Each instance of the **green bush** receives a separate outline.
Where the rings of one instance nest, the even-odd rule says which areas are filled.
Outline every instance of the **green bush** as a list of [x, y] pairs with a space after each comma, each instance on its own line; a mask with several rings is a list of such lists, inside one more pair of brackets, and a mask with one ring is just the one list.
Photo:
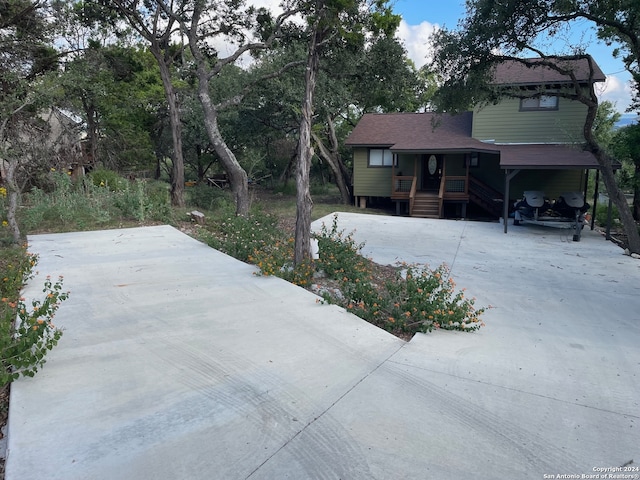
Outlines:
[[59, 231], [72, 228], [83, 229], [90, 225], [100, 224], [110, 221], [114, 214], [109, 189], [96, 187], [91, 182], [84, 179], [75, 183], [67, 174], [52, 172], [51, 177], [54, 188], [48, 193], [41, 189], [34, 188], [24, 196], [25, 207], [21, 212], [20, 219], [23, 226], [28, 230], [46, 228]]
[[95, 186], [108, 188], [111, 192], [116, 192], [121, 190], [127, 186], [128, 181], [122, 177], [116, 172], [108, 169], [99, 168], [89, 173], [88, 176]]
[[206, 210], [215, 210], [229, 207], [230, 203], [228, 192], [220, 189], [201, 184], [198, 184], [187, 189], [187, 201], [190, 206]]
[[138, 180], [130, 181], [123, 179], [113, 182], [118, 184], [117, 190], [112, 189], [108, 184], [96, 185], [94, 178], [85, 178], [74, 183], [68, 175], [53, 172], [52, 176], [55, 187], [50, 193], [35, 188], [25, 195], [25, 208], [21, 213], [21, 223], [28, 230], [40, 229], [44, 228], [56, 231], [75, 229], [82, 230], [91, 226], [105, 224], [113, 220], [157, 221], [172, 222], [173, 212], [170, 203], [167, 185], [161, 182]]
[[344, 231], [338, 230], [336, 214], [331, 227], [324, 225], [316, 236], [320, 252], [319, 259], [314, 262], [307, 262], [292, 268], [294, 240], [278, 237], [255, 244], [255, 251], [246, 259], [258, 266], [262, 275], [274, 275], [308, 288], [313, 280], [314, 273], [324, 275], [334, 282], [337, 288], [321, 292], [324, 302], [339, 305], [358, 316], [395, 334], [402, 333], [428, 332], [436, 328], [469, 332], [484, 327], [481, 317], [486, 308], [475, 309], [475, 298], [466, 298], [464, 290], [456, 291], [454, 282], [446, 266], [442, 265], [434, 270], [419, 265], [398, 265], [391, 279], [378, 276], [380, 269], [370, 260], [361, 255], [363, 244], [356, 243], [352, 234], [345, 235]]
[[[608, 217], [608, 203], [599, 203], [596, 207], [596, 222], [601, 226], [606, 226]], [[617, 207], [614, 205], [612, 205], [612, 225], [617, 220], [619, 220], [619, 213]]]
[[219, 221], [199, 231], [198, 238], [210, 246], [244, 262], [249, 262], [256, 251], [264, 250], [281, 239], [282, 234], [277, 225], [277, 218], [261, 212], [255, 212], [246, 217], [227, 212]]
[[337, 227], [337, 214], [330, 229], [323, 225], [317, 236], [320, 250], [318, 266], [324, 273], [338, 282], [339, 292], [322, 292], [325, 302], [338, 304], [362, 318], [391, 332], [413, 333], [419, 331], [428, 332], [435, 328], [450, 330], [473, 331], [484, 325], [480, 318], [486, 309], [475, 309], [475, 299], [466, 299], [464, 291], [455, 292], [455, 284], [444, 264], [433, 270], [423, 266], [402, 264], [398, 267], [394, 279], [384, 281], [374, 277], [375, 273], [372, 262], [361, 255], [362, 244], [356, 244], [351, 233], [345, 236]]
[[47, 276], [43, 287], [44, 299], [33, 299], [29, 308], [25, 303], [25, 299], [19, 296], [19, 292], [24, 283], [32, 277], [32, 270], [37, 262], [37, 256], [28, 253], [25, 249], [4, 249], [0, 258], [0, 264], [5, 275], [0, 283], [2, 294], [0, 301], [0, 388], [21, 376], [32, 376], [46, 363], [45, 354], [54, 347], [62, 336], [62, 332], [52, 322], [60, 303], [68, 298], [69, 292], [62, 292], [62, 276], [55, 283]]

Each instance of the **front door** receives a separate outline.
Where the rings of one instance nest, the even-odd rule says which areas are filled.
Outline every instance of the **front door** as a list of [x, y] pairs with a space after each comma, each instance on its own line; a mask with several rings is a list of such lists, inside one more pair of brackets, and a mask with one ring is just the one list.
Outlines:
[[424, 191], [439, 192], [442, 173], [442, 156], [434, 155], [422, 155], [422, 188]]

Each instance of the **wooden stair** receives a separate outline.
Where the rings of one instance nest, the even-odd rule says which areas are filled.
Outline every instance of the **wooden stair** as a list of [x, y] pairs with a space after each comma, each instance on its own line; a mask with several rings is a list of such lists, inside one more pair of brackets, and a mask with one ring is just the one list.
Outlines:
[[440, 218], [440, 201], [438, 193], [422, 192], [416, 192], [413, 203], [413, 207], [410, 213], [410, 216], [424, 218]]
[[469, 199], [496, 218], [502, 216], [503, 204], [503, 195], [479, 180], [470, 176], [469, 179]]

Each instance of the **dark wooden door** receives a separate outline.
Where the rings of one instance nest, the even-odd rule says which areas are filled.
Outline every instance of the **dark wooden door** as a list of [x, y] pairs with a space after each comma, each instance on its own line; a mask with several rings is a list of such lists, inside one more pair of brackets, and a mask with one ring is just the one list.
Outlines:
[[437, 192], [439, 191], [442, 173], [442, 157], [437, 155], [422, 155], [422, 188], [424, 191]]

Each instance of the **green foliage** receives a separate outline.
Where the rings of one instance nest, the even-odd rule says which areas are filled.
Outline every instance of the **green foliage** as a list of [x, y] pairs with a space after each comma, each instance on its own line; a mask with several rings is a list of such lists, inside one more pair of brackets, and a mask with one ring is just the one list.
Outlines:
[[326, 275], [337, 287], [321, 292], [324, 301], [342, 306], [352, 313], [392, 333], [403, 333], [428, 332], [436, 328], [469, 332], [484, 327], [481, 317], [486, 308], [475, 309], [475, 299], [465, 297], [464, 290], [456, 291], [454, 282], [446, 266], [442, 265], [434, 270], [415, 265], [401, 265], [394, 269], [394, 274], [386, 279], [377, 277], [377, 271], [372, 261], [361, 255], [363, 244], [356, 243], [352, 235], [338, 230], [336, 214], [331, 227], [323, 226], [316, 236], [320, 253], [319, 259], [314, 262], [305, 262], [293, 268], [293, 240], [270, 235], [259, 242], [252, 242], [255, 248], [246, 260], [259, 266], [261, 275], [280, 277], [308, 289], [312, 285], [314, 274]]
[[25, 297], [19, 297], [20, 287], [31, 278], [31, 273], [38, 260], [36, 256], [19, 249], [10, 249], [2, 252], [1, 263], [5, 272], [0, 287], [2, 294], [0, 305], [0, 381], [0, 387], [5, 385], [16, 379], [21, 375], [32, 377], [45, 364], [47, 352], [56, 346], [63, 333], [52, 322], [61, 302], [68, 298], [69, 293], [62, 290], [63, 280], [60, 276], [56, 282], [52, 281], [50, 277], [46, 278], [42, 292], [45, 294], [43, 299], [33, 299], [29, 308], [25, 302]]
[[121, 215], [126, 218], [132, 218], [140, 222], [151, 220], [158, 221], [167, 221], [171, 219], [172, 215], [172, 211], [170, 205], [169, 194], [167, 186], [159, 182], [148, 182], [137, 179], [132, 181], [127, 181], [123, 189], [115, 193], [114, 202], [115, 207], [119, 210]]
[[332, 227], [328, 228], [324, 225], [317, 236], [320, 249], [320, 259], [317, 267], [330, 277], [338, 281], [339, 292], [324, 292], [323, 297], [326, 302], [339, 304], [360, 317], [391, 332], [413, 333], [418, 331], [428, 332], [435, 328], [440, 328], [448, 330], [473, 331], [484, 325], [480, 318], [486, 308], [475, 309], [475, 299], [466, 299], [464, 291], [455, 292], [455, 283], [449, 274], [448, 268], [443, 264], [433, 271], [424, 266], [402, 264], [396, 271], [395, 279], [383, 281], [373, 277], [372, 263], [360, 254], [363, 245], [355, 243], [351, 234], [345, 236], [337, 227], [337, 216], [334, 216]]
[[56, 231], [75, 229], [84, 229], [91, 225], [102, 225], [115, 220], [155, 221], [172, 222], [173, 212], [170, 205], [167, 185], [161, 182], [138, 180], [130, 181], [117, 176], [112, 171], [98, 171], [94, 176], [75, 182], [67, 175], [51, 171], [52, 192], [48, 192], [35, 188], [25, 195], [25, 208], [21, 213], [21, 223], [29, 230], [45, 228]]
[[11, 233], [9, 229], [7, 218], [7, 207], [8, 209], [7, 200], [7, 189], [4, 187], [0, 187], [0, 245], [5, 243], [9, 244], [13, 243], [13, 238]]
[[199, 208], [207, 210], [213, 210], [221, 208], [225, 208], [229, 205], [231, 201], [227, 192], [217, 188], [202, 184], [197, 184], [187, 189], [187, 204]]
[[[608, 223], [608, 203], [599, 203], [596, 207], [596, 215], [595, 219], [598, 225], [602, 226], [606, 226]], [[612, 204], [612, 223], [619, 221], [619, 214], [618, 210], [616, 206]]]
[[112, 170], [101, 168], [91, 171], [88, 176], [96, 187], [104, 187], [113, 192], [116, 192], [125, 188], [127, 181], [116, 172]]
[[67, 174], [56, 172], [50, 172], [50, 181], [52, 188], [50, 192], [34, 187], [31, 191], [24, 195], [25, 208], [20, 212], [20, 219], [23, 226], [28, 230], [34, 230], [40, 228], [64, 229], [77, 228], [83, 228], [83, 225], [108, 222], [114, 213], [109, 207], [108, 190], [95, 187], [89, 182], [74, 183]]
[[214, 248], [245, 262], [250, 262], [256, 251], [260, 251], [269, 247], [280, 239], [281, 233], [277, 226], [277, 218], [261, 212], [254, 212], [247, 216], [236, 216], [230, 211], [225, 215], [223, 215], [220, 221], [201, 230], [198, 234], [198, 238]]

